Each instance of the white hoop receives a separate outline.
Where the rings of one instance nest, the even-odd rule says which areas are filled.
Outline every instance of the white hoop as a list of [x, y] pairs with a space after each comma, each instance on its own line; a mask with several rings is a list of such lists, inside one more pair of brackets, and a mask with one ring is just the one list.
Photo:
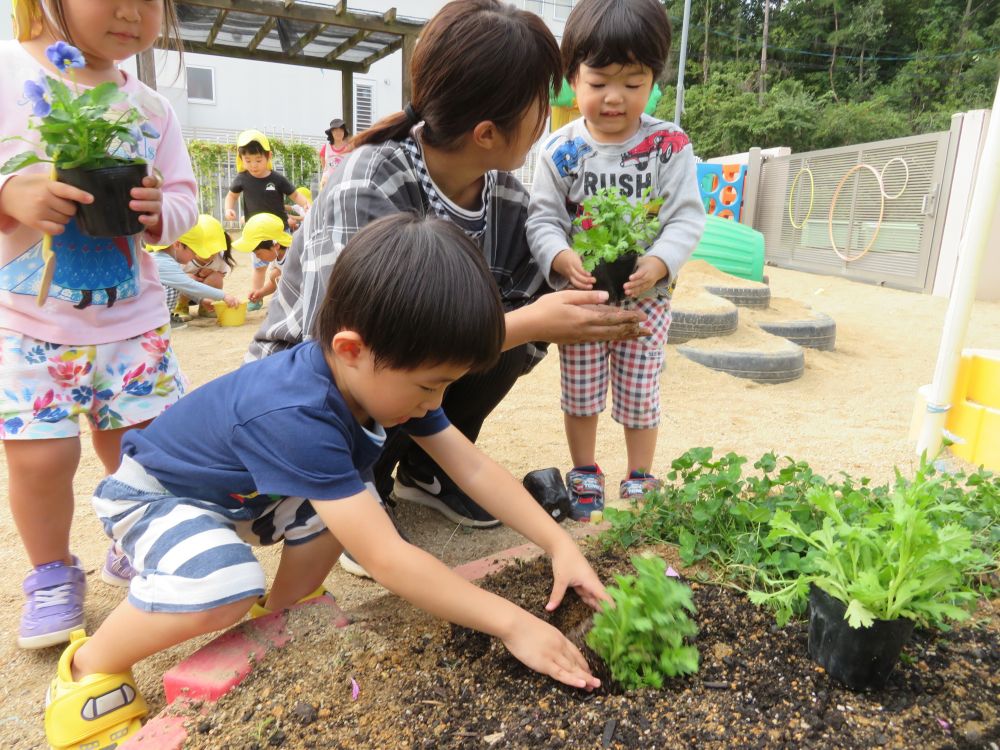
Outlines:
[[888, 200], [894, 200], [900, 197], [907, 187], [910, 174], [907, 162], [901, 157], [894, 157], [887, 162], [882, 168], [879, 174], [880, 179], [882, 180], [884, 186], [884, 174], [889, 165], [898, 160], [903, 166], [905, 170], [905, 176], [903, 186], [897, 194], [890, 196], [883, 192], [884, 198]]

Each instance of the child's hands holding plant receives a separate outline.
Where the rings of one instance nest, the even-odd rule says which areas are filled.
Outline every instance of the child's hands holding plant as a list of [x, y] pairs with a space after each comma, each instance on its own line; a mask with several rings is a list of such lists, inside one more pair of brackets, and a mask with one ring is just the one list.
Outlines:
[[585, 270], [580, 255], [572, 249], [567, 248], [559, 253], [552, 262], [552, 266], [555, 271], [568, 280], [571, 286], [578, 289], [589, 290], [597, 280]]
[[163, 194], [161, 189], [163, 180], [157, 175], [146, 175], [142, 181], [142, 187], [135, 187], [131, 189], [130, 194], [132, 199], [129, 203], [129, 208], [133, 211], [140, 214], [138, 220], [145, 226], [147, 231], [154, 236], [159, 234], [160, 216], [162, 209]]
[[46, 173], [26, 173], [12, 178], [0, 193], [0, 216], [7, 216], [21, 224], [51, 236], [62, 234], [66, 225], [77, 212], [77, 203], [89, 204], [94, 200], [92, 195], [76, 187], [50, 179]]
[[661, 280], [669, 275], [669, 270], [662, 260], [649, 255], [644, 255], [638, 258], [635, 271], [630, 276], [623, 289], [627, 297], [636, 297], [652, 288]]

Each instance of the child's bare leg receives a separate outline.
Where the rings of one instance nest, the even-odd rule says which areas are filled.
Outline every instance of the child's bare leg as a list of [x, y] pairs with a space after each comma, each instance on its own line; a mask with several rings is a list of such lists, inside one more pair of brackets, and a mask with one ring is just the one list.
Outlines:
[[80, 647], [74, 656], [72, 668], [74, 681], [93, 673], [114, 674], [127, 671], [140, 660], [197, 636], [227, 628], [241, 620], [254, 603], [254, 598], [247, 598], [206, 611], [181, 613], [151, 613], [138, 609], [125, 600], [112, 612], [88, 641]]
[[572, 462], [574, 467], [596, 465], [596, 442], [598, 423], [598, 415], [578, 417], [564, 413], [564, 425]]
[[72, 564], [69, 546], [69, 539], [74, 507], [73, 480], [80, 458], [80, 442], [79, 437], [33, 440], [11, 440], [3, 441], [8, 469], [10, 505], [12, 515], [32, 566], [37, 566], [56, 561]]
[[106, 472], [109, 476], [118, 470], [121, 460], [121, 441], [127, 431], [134, 429], [141, 429], [149, 425], [152, 419], [128, 427], [109, 430], [92, 430], [92, 441], [95, 452], [102, 463]]
[[278, 568], [265, 607], [270, 610], [275, 611], [289, 607], [321, 586], [344, 549], [342, 544], [327, 530], [305, 543], [292, 545], [284, 544]]
[[654, 457], [658, 434], [658, 427], [646, 429], [636, 429], [628, 428], [624, 429], [628, 463], [628, 473], [635, 471], [645, 473], [651, 473], [651, 468]]

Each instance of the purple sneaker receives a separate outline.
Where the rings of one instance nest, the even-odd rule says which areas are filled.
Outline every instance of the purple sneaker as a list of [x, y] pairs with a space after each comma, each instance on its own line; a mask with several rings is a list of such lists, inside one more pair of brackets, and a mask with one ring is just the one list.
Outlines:
[[86, 587], [86, 579], [78, 558], [73, 557], [73, 565], [68, 565], [60, 561], [49, 563], [36, 567], [24, 580], [23, 589], [27, 599], [22, 614], [18, 644], [21, 648], [30, 649], [42, 648], [67, 642], [72, 631], [83, 627], [84, 620], [83, 603]]
[[126, 554], [116, 543], [112, 543], [107, 552], [105, 562], [101, 572], [101, 577], [104, 582], [110, 585], [120, 587], [128, 587], [132, 578], [137, 574], [136, 570], [132, 567]]

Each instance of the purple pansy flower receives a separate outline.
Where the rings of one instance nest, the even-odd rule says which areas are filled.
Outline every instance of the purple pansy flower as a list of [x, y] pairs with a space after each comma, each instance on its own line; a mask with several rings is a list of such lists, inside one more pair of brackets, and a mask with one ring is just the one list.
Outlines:
[[38, 80], [29, 80], [25, 82], [23, 92], [25, 97], [32, 106], [33, 114], [38, 117], [44, 117], [51, 113], [52, 107], [50, 100], [51, 93], [45, 77], [43, 77]]
[[46, 56], [60, 72], [64, 72], [68, 67], [78, 68], [82, 68], [86, 65], [85, 60], [81, 52], [76, 48], [63, 41], [58, 41], [46, 48]]

